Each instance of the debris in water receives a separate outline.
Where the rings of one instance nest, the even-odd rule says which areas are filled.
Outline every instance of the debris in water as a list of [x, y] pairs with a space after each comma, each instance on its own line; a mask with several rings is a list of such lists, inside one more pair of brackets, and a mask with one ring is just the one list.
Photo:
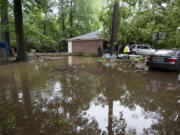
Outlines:
[[176, 102], [180, 104], [180, 100], [179, 100]]
[[74, 64], [73, 66], [69, 66], [61, 68], [56, 69], [55, 71], [60, 72], [72, 72], [76, 70], [77, 68]]
[[136, 65], [135, 63], [135, 68], [139, 70], [146, 70], [146, 68], [147, 68], [145, 63], [137, 63]]
[[118, 66], [117, 70], [122, 71], [123, 71], [123, 69], [119, 67]]
[[119, 53], [118, 58], [129, 58], [129, 55], [127, 54], [120, 54]]

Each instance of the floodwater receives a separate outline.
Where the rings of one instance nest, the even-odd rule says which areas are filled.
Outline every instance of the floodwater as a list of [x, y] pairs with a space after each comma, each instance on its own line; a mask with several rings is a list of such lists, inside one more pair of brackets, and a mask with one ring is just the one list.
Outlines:
[[154, 71], [144, 72], [120, 71], [112, 67], [97, 61], [91, 58], [70, 57], [66, 57], [58, 60], [50, 60], [34, 62], [9, 64], [0, 66], [0, 135], [87, 135], [171, 135], [180, 135], [180, 77], [177, 73]]

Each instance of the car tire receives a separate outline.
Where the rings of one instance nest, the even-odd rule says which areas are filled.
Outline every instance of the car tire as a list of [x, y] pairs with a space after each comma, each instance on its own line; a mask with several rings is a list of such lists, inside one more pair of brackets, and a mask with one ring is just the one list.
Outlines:
[[153, 70], [154, 68], [153, 67], [148, 65], [149, 70]]

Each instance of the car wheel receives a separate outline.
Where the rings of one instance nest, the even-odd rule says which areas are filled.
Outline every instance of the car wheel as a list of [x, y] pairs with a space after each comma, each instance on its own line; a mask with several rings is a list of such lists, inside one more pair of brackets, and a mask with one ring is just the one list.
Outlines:
[[154, 68], [152, 66], [148, 66], [149, 70], [153, 70]]

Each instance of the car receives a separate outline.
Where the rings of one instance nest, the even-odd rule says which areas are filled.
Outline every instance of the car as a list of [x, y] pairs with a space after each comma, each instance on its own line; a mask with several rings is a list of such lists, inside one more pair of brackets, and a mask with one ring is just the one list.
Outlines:
[[131, 52], [132, 54], [137, 55], [143, 55], [147, 56], [150, 55], [156, 51], [155, 49], [152, 49], [150, 45], [141, 45], [135, 44], [131, 46], [132, 51]]
[[157, 50], [156, 52], [149, 56], [147, 58], [146, 64], [151, 68], [166, 69], [164, 70], [173, 71], [180, 71], [180, 50], [174, 49], [163, 49], [161, 50]]

